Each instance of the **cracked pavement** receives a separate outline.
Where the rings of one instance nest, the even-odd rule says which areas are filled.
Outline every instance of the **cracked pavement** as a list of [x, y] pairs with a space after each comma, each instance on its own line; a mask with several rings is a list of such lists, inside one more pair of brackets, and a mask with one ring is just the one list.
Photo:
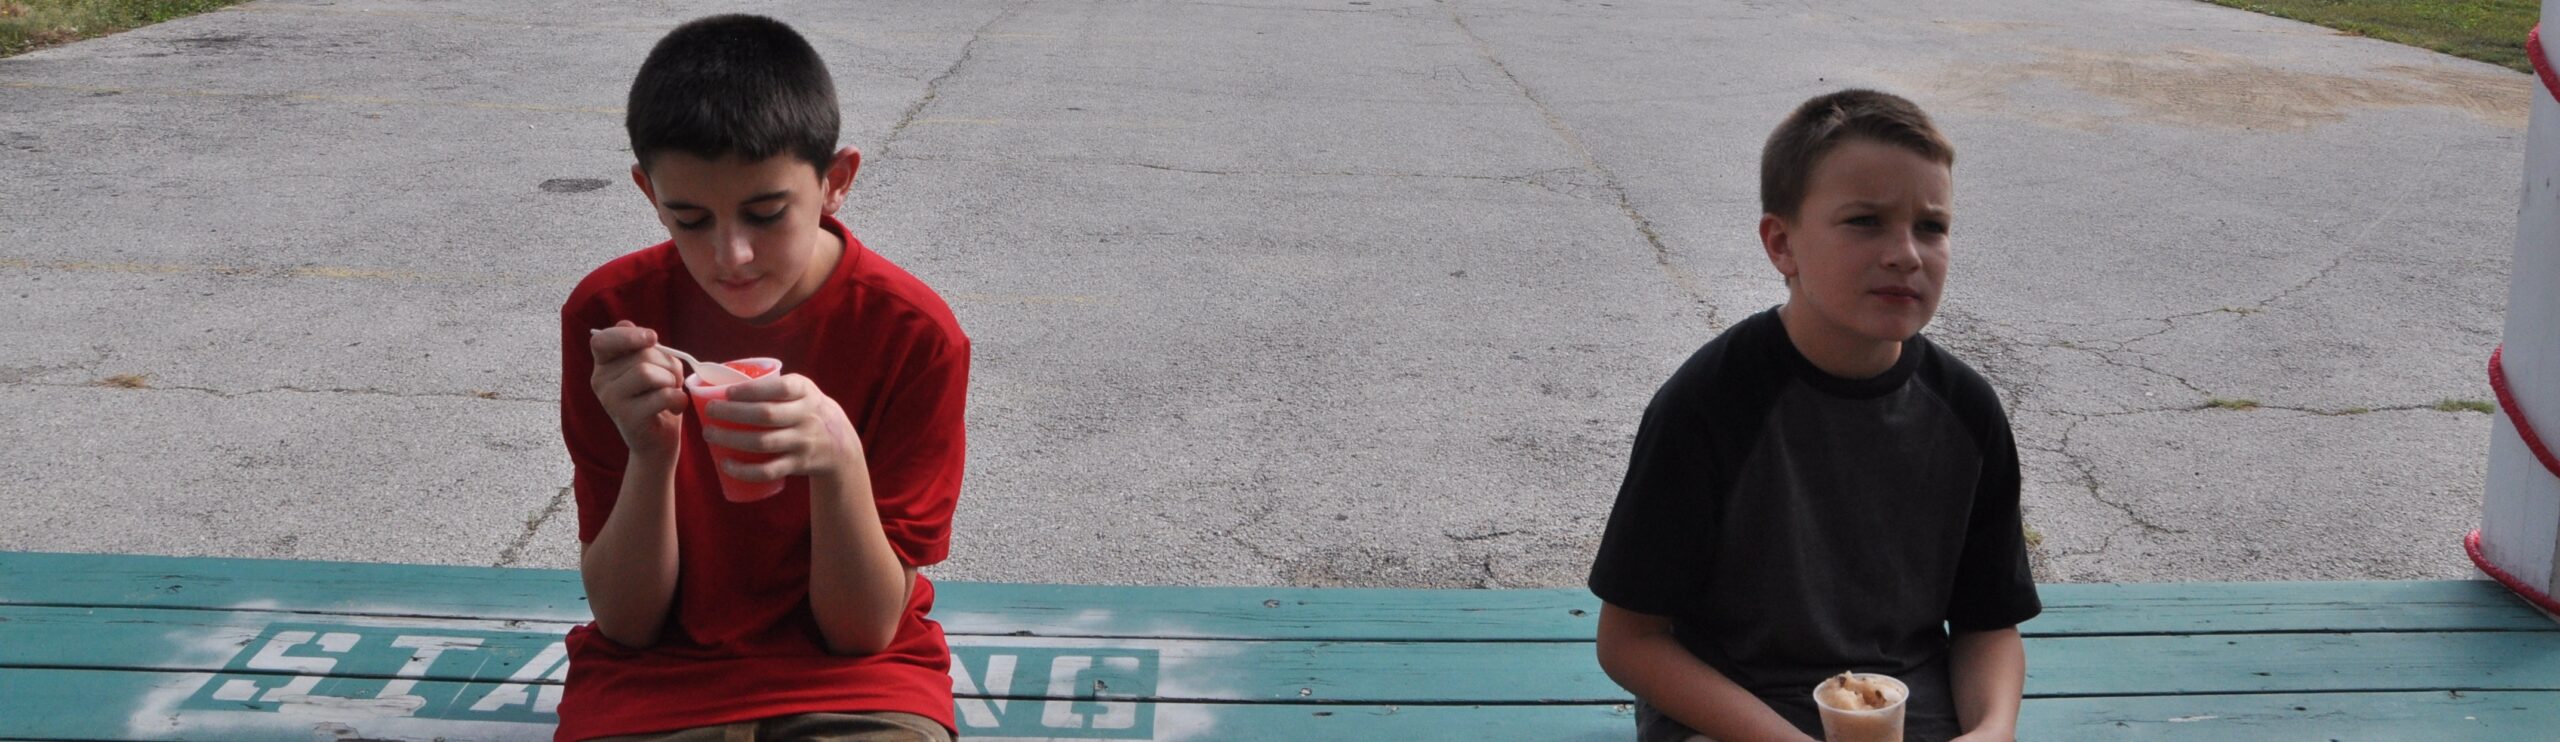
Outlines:
[[[2439, 403], [2491, 399], [2481, 368], [2501, 328], [2530, 78], [2504, 69], [2188, 0], [1769, 3], [1427, 0], [1118, 3], [959, 1], [758, 6], [802, 28], [834, 67], [850, 143], [867, 154], [846, 219], [868, 244], [943, 291], [975, 341], [970, 470], [943, 579], [1105, 583], [1524, 587], [1580, 584], [1644, 402], [1668, 372], [1718, 329], [1784, 298], [1755, 238], [1757, 151], [1770, 126], [1803, 97], [1853, 84], [1898, 91], [1928, 107], [1959, 149], [1957, 243], [1948, 299], [1930, 333], [1994, 380], [2018, 433], [2038, 575], [2048, 581], [2461, 578], [2460, 535], [2477, 524], [2490, 417]], [[574, 567], [576, 521], [556, 432], [558, 303], [586, 269], [664, 236], [631, 186], [618, 106], [646, 48], [685, 13], [580, 0], [529, 19], [504, 2], [261, 1], [0, 62], [0, 361], [0, 468], [0, 548]]]

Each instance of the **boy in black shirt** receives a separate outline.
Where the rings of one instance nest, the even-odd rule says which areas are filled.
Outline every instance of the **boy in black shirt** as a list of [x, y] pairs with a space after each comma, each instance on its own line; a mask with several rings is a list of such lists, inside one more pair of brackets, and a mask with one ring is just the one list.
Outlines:
[[1588, 585], [1604, 602], [1598, 630], [1599, 661], [1612, 678], [1637, 696], [1640, 740], [1801, 740], [1822, 735], [1811, 691], [1824, 677], [1846, 671], [1889, 674], [1907, 683], [1906, 734], [1910, 740], [2011, 740], [2025, 677], [2023, 647], [2015, 626], [2040, 612], [2023, 544], [2016, 449], [1995, 392], [1980, 374], [1918, 334], [1934, 315], [1949, 258], [1953, 149], [1914, 104], [1889, 94], [1850, 89], [1806, 101], [1773, 132], [1763, 152], [1761, 240], [1789, 288], [1787, 303], [1736, 324], [1701, 348], [1662, 386], [1646, 410]]

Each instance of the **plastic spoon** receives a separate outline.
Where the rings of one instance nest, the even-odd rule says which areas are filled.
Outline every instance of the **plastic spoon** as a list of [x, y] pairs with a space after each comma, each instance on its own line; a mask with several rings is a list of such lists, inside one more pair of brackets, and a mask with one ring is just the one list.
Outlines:
[[[658, 343], [657, 348], [688, 365], [707, 382], [717, 387], [749, 381], [751, 377], [721, 364], [703, 363], [689, 353]], [[604, 329], [592, 329], [591, 334], [600, 333]]]
[[721, 364], [701, 362], [686, 352], [661, 344], [656, 346], [662, 351], [688, 364], [706, 382], [715, 386], [723, 386], [745, 382], [751, 380], [747, 375]]

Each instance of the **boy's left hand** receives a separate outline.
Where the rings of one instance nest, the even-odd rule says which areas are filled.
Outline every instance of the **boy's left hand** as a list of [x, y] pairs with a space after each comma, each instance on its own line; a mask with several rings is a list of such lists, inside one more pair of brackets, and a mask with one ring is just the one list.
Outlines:
[[862, 443], [841, 407], [801, 374], [784, 374], [756, 379], [730, 387], [727, 401], [711, 401], [704, 410], [709, 418], [765, 428], [761, 430], [723, 429], [706, 425], [702, 429], [706, 442], [739, 451], [776, 454], [774, 460], [758, 463], [730, 461], [721, 465], [732, 476], [745, 481], [772, 481], [788, 476], [821, 476], [841, 473], [865, 466]]

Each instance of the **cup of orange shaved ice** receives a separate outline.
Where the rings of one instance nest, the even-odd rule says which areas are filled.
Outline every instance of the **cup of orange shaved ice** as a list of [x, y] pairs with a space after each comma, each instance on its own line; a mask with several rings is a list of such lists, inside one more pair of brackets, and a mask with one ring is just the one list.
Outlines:
[[[730, 461], [757, 463], [773, 460], [777, 454], [740, 451], [710, 444], [706, 441], [724, 498], [732, 502], [745, 503], [764, 499], [779, 493], [783, 486], [782, 478], [766, 482], [752, 482], [734, 478], [720, 463]], [[687, 374], [683, 385], [691, 398], [694, 411], [703, 426], [737, 430], [760, 430], [766, 428], [713, 419], [706, 412], [708, 402], [727, 399], [731, 385], [716, 385], [705, 381], [697, 374]], [[781, 367], [780, 361], [772, 358], [749, 358], [725, 362], [721, 365], [744, 374], [750, 380], [778, 373]]]

